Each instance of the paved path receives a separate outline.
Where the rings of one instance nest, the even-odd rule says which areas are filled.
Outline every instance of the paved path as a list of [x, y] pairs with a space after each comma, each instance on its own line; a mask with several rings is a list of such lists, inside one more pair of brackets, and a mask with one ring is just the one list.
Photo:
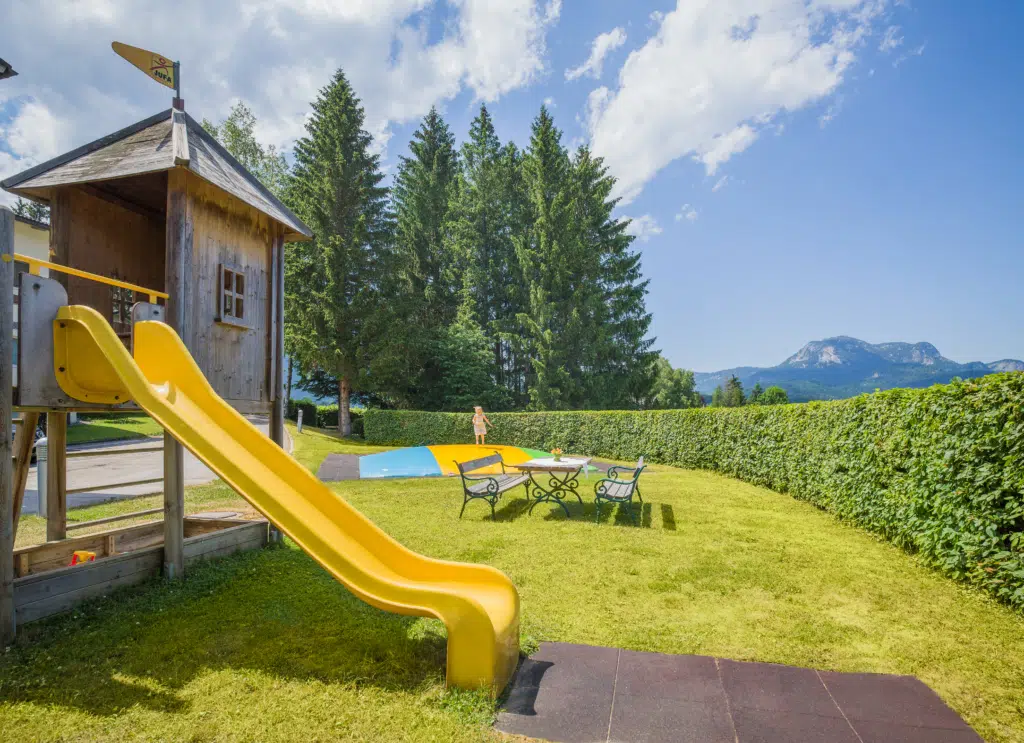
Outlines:
[[[132, 440], [68, 446], [69, 451], [96, 450], [111, 451], [110, 455], [68, 458], [67, 463], [67, 487], [71, 489], [90, 486], [104, 486], [109, 484], [163, 477], [163, 439], [137, 439]], [[122, 488], [106, 487], [99, 491], [68, 495], [68, 508], [74, 508], [107, 501], [162, 493], [162, 483], [157, 483]], [[186, 485], [199, 485], [216, 480], [216, 475], [186, 449], [184, 470]], [[29, 473], [22, 513], [37, 514], [39, 501], [37, 478], [37, 467], [33, 466]], [[264, 416], [249, 419], [266, 434], [269, 420]], [[146, 448], [145, 453], [115, 455], [116, 450]], [[286, 448], [291, 451], [291, 440], [286, 430]]]
[[507, 701], [495, 725], [499, 731], [563, 743], [634, 741], [659, 743], [981, 743], [981, 738], [925, 684], [911, 676], [827, 672], [765, 663], [747, 663], [700, 656], [658, 654], [563, 643], [542, 643], [539, 652], [522, 662]]

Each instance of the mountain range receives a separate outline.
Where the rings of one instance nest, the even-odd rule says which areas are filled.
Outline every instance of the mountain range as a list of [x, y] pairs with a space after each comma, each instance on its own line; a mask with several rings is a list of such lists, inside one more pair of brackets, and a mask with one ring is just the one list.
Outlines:
[[913, 343], [897, 342], [873, 344], [847, 336], [839, 336], [809, 343], [775, 367], [739, 367], [708, 373], [695, 373], [696, 390], [708, 396], [717, 387], [735, 374], [748, 392], [756, 383], [765, 388], [775, 385], [785, 388], [793, 402], [824, 399], [839, 399], [877, 390], [901, 387], [922, 387], [949, 382], [953, 377], [971, 378], [1002, 371], [1024, 371], [1024, 361], [1008, 359], [988, 363], [982, 362], [959, 363], [942, 356], [935, 346], [926, 342]]

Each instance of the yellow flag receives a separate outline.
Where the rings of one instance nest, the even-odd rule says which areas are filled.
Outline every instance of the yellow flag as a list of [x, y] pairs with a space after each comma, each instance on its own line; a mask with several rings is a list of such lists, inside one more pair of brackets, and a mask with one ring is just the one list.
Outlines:
[[112, 42], [112, 47], [115, 52], [156, 81], [175, 90], [177, 81], [174, 62], [162, 55], [118, 42]]

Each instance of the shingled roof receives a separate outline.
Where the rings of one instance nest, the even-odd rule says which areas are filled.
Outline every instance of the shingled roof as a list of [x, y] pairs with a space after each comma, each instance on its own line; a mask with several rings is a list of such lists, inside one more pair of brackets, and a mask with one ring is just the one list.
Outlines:
[[284, 226], [286, 240], [302, 240], [312, 237], [310, 229], [248, 171], [187, 113], [169, 109], [27, 170], [0, 182], [0, 186], [11, 193], [48, 200], [51, 189], [57, 186], [89, 183], [169, 170], [177, 166], [186, 167], [197, 176], [241, 200]]

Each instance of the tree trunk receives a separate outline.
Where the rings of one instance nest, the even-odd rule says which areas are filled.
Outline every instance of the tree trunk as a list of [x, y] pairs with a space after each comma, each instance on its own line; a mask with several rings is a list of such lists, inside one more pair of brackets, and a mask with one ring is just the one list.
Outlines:
[[344, 375], [339, 379], [338, 414], [338, 430], [343, 436], [347, 436], [351, 435], [351, 420], [349, 402], [351, 389], [348, 378]]

